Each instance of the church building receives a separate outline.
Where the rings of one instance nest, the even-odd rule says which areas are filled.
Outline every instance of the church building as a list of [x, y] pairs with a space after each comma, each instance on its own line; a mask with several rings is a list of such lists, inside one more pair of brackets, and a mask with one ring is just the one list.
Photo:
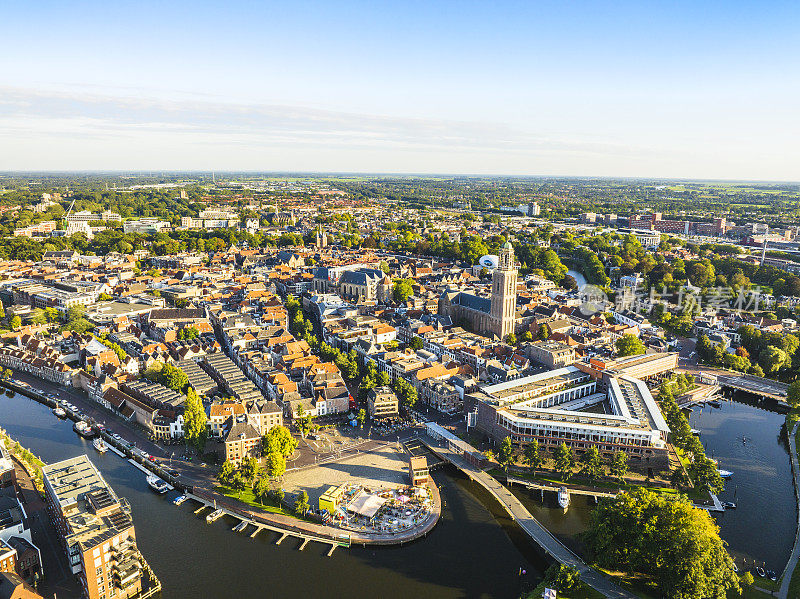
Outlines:
[[517, 272], [514, 261], [514, 252], [511, 244], [507, 241], [500, 250], [498, 265], [492, 275], [492, 290], [490, 298], [479, 296], [471, 293], [447, 291], [440, 296], [438, 314], [449, 316], [453, 323], [460, 324], [481, 335], [494, 336], [503, 339], [515, 331], [516, 307]]

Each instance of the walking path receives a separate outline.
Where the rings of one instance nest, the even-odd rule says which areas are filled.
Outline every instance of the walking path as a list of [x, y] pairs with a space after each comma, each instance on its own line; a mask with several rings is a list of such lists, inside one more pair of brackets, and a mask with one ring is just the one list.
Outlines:
[[559, 562], [575, 568], [583, 581], [607, 597], [621, 599], [636, 599], [636, 595], [625, 590], [588, 565], [551, 534], [545, 527], [540, 524], [511, 492], [490, 475], [470, 463], [459, 454], [439, 444], [429, 436], [419, 437], [434, 452], [450, 462], [464, 472], [472, 480], [479, 484], [492, 494], [524, 531], [549, 555]]
[[797, 516], [798, 520], [794, 544], [791, 556], [784, 570], [778, 595], [779, 599], [787, 599], [790, 584], [792, 576], [800, 558], [800, 466], [798, 463], [798, 457], [795, 436], [800, 423], [797, 423], [789, 435], [789, 441], [791, 461], [794, 480], [794, 486], [797, 505]]

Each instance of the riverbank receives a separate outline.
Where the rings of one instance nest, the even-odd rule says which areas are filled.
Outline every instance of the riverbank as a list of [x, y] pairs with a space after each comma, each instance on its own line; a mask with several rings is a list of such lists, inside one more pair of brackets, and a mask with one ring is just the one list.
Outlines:
[[[358, 597], [367, 593], [390, 599], [413, 597], [510, 599], [536, 587], [546, 566], [537, 550], [491, 498], [454, 470], [448, 468], [432, 473], [441, 494], [442, 514], [434, 529], [422, 540], [398, 546], [356, 545], [327, 557], [331, 544], [311, 542], [301, 551], [302, 541], [289, 538], [278, 544], [280, 533], [263, 530], [252, 538], [253, 526], [241, 533], [231, 531], [238, 521], [226, 515], [210, 525], [206, 520], [209, 509], [194, 515], [198, 505], [192, 501], [176, 507], [172, 502], [178, 490], [160, 496], [148, 487], [144, 474], [110, 450], [103, 455], [72, 431], [71, 422], [57, 419], [48, 408], [26, 396], [1, 397], [0, 402], [0, 426], [48, 463], [87, 454], [119, 496], [126, 498], [131, 506], [139, 548], [162, 582], [162, 599], [182, 599], [186, 596], [261, 599], [267, 583], [271, 594], [291, 597], [308, 596]], [[58, 598], [77, 597], [77, 593], [57, 592]], [[480, 564], [480, 568], [465, 568], [463, 564]], [[520, 580], [520, 568], [528, 571]]]
[[[320, 523], [299, 519], [287, 512], [282, 513], [270, 512], [222, 494], [217, 491], [218, 484], [209, 468], [181, 466], [181, 476], [174, 476], [170, 467], [172, 460], [155, 455], [155, 448], [166, 455], [163, 448], [140, 435], [134, 446], [151, 446], [149, 453], [153, 460], [144, 458], [140, 452], [133, 451], [129, 444], [112, 436], [114, 427], [109, 423], [104, 431], [100, 433], [104, 441], [126, 456], [163, 479], [176, 488], [188, 493], [201, 494], [208, 499], [227, 505], [228, 509], [246, 519], [253, 519], [277, 528], [283, 528], [289, 533], [303, 533], [336, 541], [344, 534], [349, 534], [351, 543], [362, 545], [403, 545], [428, 535], [435, 526], [441, 514], [441, 506], [438, 490], [432, 490], [433, 508], [428, 518], [417, 527], [393, 534], [378, 534], [356, 533]], [[46, 396], [46, 392], [29, 385], [24, 386], [8, 380], [0, 381], [0, 385], [51, 408], [58, 406], [55, 401]], [[72, 402], [80, 402], [79, 406], [90, 416], [99, 410], [86, 398], [79, 398], [73, 389], [70, 393]], [[65, 408], [70, 419], [76, 421], [80, 419], [73, 411]], [[350, 458], [346, 457], [328, 464], [335, 465]], [[128, 435], [137, 432], [128, 426], [127, 431]], [[368, 449], [360, 455], [369, 454]]]

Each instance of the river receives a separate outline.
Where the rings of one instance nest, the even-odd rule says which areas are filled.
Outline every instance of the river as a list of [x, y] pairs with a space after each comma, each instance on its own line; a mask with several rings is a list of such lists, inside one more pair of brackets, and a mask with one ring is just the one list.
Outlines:
[[[0, 395], [0, 424], [10, 436], [49, 463], [86, 453], [117, 493], [130, 501], [139, 548], [163, 584], [163, 599], [197, 597], [249, 599], [267, 596], [290, 597], [356, 597], [517, 598], [521, 587], [532, 588], [538, 580], [543, 566], [535, 551], [521, 533], [479, 489], [455, 473], [435, 472], [444, 504], [440, 522], [427, 538], [399, 548], [338, 548], [331, 557], [325, 557], [329, 547], [310, 542], [301, 552], [297, 541], [288, 539], [276, 547], [276, 534], [261, 532], [256, 539], [230, 531], [235, 521], [224, 518], [209, 526], [203, 516], [194, 516], [192, 501], [176, 508], [170, 500], [176, 493], [159, 496], [150, 491], [143, 474], [111, 451], [101, 455], [71, 430], [71, 421], [58, 421], [48, 408], [23, 396]], [[521, 567], [529, 573], [521, 580], [518, 574]]]
[[575, 270], [568, 270], [567, 274], [575, 279], [577, 286], [579, 290], [583, 288], [586, 284], [586, 280], [584, 276], [579, 272]]

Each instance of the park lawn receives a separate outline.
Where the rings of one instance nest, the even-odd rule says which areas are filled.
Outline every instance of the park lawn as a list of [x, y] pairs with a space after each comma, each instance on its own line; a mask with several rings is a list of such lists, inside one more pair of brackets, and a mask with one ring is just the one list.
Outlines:
[[[762, 599], [773, 598], [774, 596], [767, 592], [758, 589], [753, 586], [747, 587], [743, 586], [742, 589], [743, 591], [740, 597], [742, 597], [744, 599]], [[733, 593], [729, 593], [729, 596], [734, 597], [738, 597], [740, 596]], [[792, 596], [790, 590], [790, 597]]]
[[255, 497], [251, 489], [245, 489], [240, 493], [226, 486], [220, 485], [214, 488], [219, 493], [233, 499], [243, 502], [250, 506], [263, 511], [271, 513], [277, 513], [292, 517], [297, 518], [296, 514], [281, 507], [276, 505], [275, 500], [268, 499], [266, 504], [261, 504]]

